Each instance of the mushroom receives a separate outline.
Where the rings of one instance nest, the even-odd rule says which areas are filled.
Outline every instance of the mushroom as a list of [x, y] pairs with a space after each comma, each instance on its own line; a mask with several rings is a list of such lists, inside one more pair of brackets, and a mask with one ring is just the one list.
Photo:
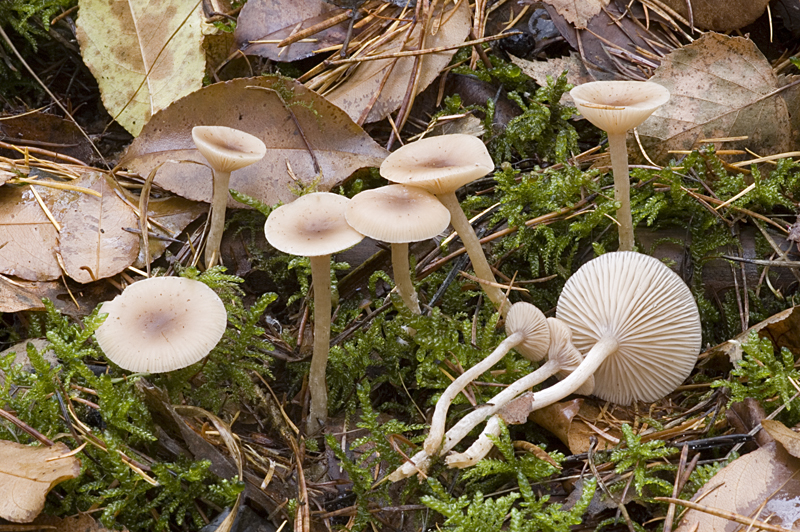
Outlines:
[[495, 165], [481, 139], [460, 133], [426, 138], [403, 146], [392, 153], [381, 163], [380, 174], [389, 181], [421, 188], [435, 195], [450, 212], [451, 223], [461, 239], [472, 263], [475, 272], [483, 289], [498, 310], [504, 315], [508, 310], [507, 300], [501, 289], [496, 285], [494, 275], [484, 254], [479, 240], [456, 198], [455, 190], [492, 171]]
[[615, 199], [620, 205], [617, 211], [617, 220], [619, 224], [619, 251], [632, 251], [634, 246], [634, 237], [630, 201], [630, 189], [626, 140], [627, 132], [641, 124], [659, 107], [669, 101], [670, 93], [665, 87], [653, 82], [625, 81], [596, 81], [574, 87], [570, 92], [578, 110], [594, 125], [607, 132], [615, 187]]
[[156, 373], [172, 371], [191, 365], [205, 357], [221, 339], [227, 324], [227, 314], [223, 302], [213, 290], [200, 281], [177, 277], [154, 277], [133, 283], [114, 299], [103, 303], [100, 311], [108, 316], [95, 333], [95, 338], [107, 358], [122, 368], [133, 372]]
[[506, 339], [498, 345], [496, 349], [481, 361], [466, 371], [448, 386], [438, 400], [432, 418], [429, 434], [424, 443], [425, 452], [430, 456], [436, 455], [441, 446], [445, 431], [446, 415], [452, 401], [469, 383], [488, 370], [514, 347], [529, 360], [540, 360], [546, 355], [550, 339], [550, 334], [544, 314], [536, 307], [528, 303], [518, 302], [511, 306], [505, 320]]
[[310, 405], [307, 427], [308, 434], [316, 434], [327, 417], [327, 391], [325, 374], [329, 350], [331, 315], [330, 254], [355, 246], [364, 236], [346, 223], [345, 212], [349, 199], [332, 193], [319, 192], [305, 195], [272, 211], [265, 224], [265, 234], [268, 241], [275, 248], [286, 253], [309, 257], [314, 291], [314, 345], [309, 375]]
[[266, 153], [266, 146], [259, 138], [239, 130], [223, 126], [197, 126], [192, 129], [192, 138], [198, 150], [207, 160], [213, 171], [213, 187], [210, 226], [206, 244], [204, 257], [207, 269], [213, 267], [219, 260], [219, 250], [224, 228], [225, 214], [229, 193], [230, 174], [235, 170], [243, 168], [262, 159]]
[[368, 237], [390, 243], [394, 278], [399, 293], [406, 306], [415, 314], [420, 314], [419, 302], [411, 280], [408, 258], [408, 243], [429, 239], [439, 234], [446, 229], [450, 222], [450, 213], [433, 195], [419, 188], [400, 185], [391, 185], [364, 191], [354, 196], [348, 204], [345, 215], [348, 223], [355, 229]]

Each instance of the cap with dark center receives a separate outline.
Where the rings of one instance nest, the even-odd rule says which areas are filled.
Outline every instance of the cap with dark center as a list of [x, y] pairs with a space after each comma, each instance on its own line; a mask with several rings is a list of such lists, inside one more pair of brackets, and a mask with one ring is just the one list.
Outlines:
[[108, 358], [123, 369], [136, 372], [158, 373], [176, 370], [190, 365], [202, 359], [214, 348], [221, 338], [227, 325], [227, 316], [225, 308], [219, 296], [204, 283], [190, 279], [175, 277], [156, 277], [139, 281], [129, 286], [113, 300], [103, 303], [101, 312], [109, 315], [95, 333], [98, 344]]

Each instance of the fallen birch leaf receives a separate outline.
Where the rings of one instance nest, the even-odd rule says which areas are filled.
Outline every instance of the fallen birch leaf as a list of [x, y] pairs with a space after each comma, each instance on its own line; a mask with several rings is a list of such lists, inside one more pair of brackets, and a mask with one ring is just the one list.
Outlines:
[[[313, 56], [316, 50], [343, 43], [346, 33], [349, 20], [311, 35], [309, 38], [282, 48], [277, 47], [278, 42], [290, 36], [324, 21], [345, 11], [323, 0], [249, 0], [240, 13], [234, 35], [237, 48], [247, 55], [255, 55], [283, 62], [290, 62]], [[268, 43], [252, 43], [252, 41], [272, 41]]]
[[59, 458], [71, 451], [64, 443], [57, 443], [50, 447], [32, 447], [0, 439], [0, 517], [16, 523], [30, 523], [43, 510], [47, 493], [60, 482], [77, 477], [80, 473], [81, 464], [79, 459], [74, 456]]
[[15, 281], [10, 280], [4, 276], [0, 276], [0, 313], [6, 312], [10, 313], [28, 310], [44, 310], [45, 308], [41, 299], [33, 293], [25, 289], [23, 285]]
[[[800, 522], [800, 460], [792, 456], [778, 444], [770, 443], [735, 460], [711, 478], [692, 500], [704, 506], [735, 513], [789, 529], [796, 529], [794, 524]], [[696, 529], [705, 532], [730, 532], [748, 528], [732, 521], [695, 510], [688, 510], [675, 532], [689, 532]]]
[[[176, 102], [155, 116], [123, 155], [120, 165], [145, 176], [159, 164], [168, 161], [190, 160], [205, 163], [191, 140], [191, 128], [196, 125], [220, 125], [233, 127], [257, 136], [267, 145], [267, 154], [261, 161], [232, 173], [229, 187], [271, 205], [290, 202], [296, 197], [292, 190], [301, 186], [310, 186], [318, 179], [318, 190], [327, 191], [339, 184], [361, 167], [379, 166], [388, 153], [342, 112], [323, 98], [290, 79], [276, 76], [264, 76], [256, 78], [239, 79], [206, 87]], [[211, 171], [206, 167], [192, 164], [164, 164], [157, 173], [154, 183], [187, 199], [210, 202], [212, 191]], [[241, 204], [229, 198], [228, 206], [242, 208]], [[288, 174], [287, 165], [291, 166], [297, 182]], [[312, 153], [322, 172], [318, 177]], [[302, 129], [302, 134], [295, 124], [292, 113]], [[305, 137], [312, 151], [304, 144]]]
[[164, 0], [157, 2], [146, 0], [80, 0], [76, 33], [83, 60], [97, 79], [104, 105], [111, 115], [130, 133], [137, 136], [150, 117], [176, 100], [200, 88], [205, 74], [205, 55], [202, 48], [201, 15], [201, 2], [194, 0]]
[[609, 0], [544, 0], [543, 3], [552, 6], [562, 16], [569, 22], [579, 29], [586, 29], [589, 22], [593, 17], [601, 12], [601, 10], [609, 4]]
[[722, 32], [736, 30], [755, 22], [766, 10], [769, 0], [726, 0], [722, 3], [717, 0], [662, 0], [663, 3], [688, 21], [690, 17], [694, 27], [703, 30], [710, 30]]
[[[330, 102], [343, 110], [357, 123], [369, 123], [381, 120], [400, 107], [404, 99], [414, 72], [415, 57], [366, 61], [352, 66], [343, 82], [323, 94]], [[467, 1], [459, 1], [454, 4], [448, 3], [444, 15], [438, 10], [430, 15], [430, 27], [424, 40], [424, 49], [459, 45], [466, 40], [470, 29], [470, 9]], [[420, 55], [422, 63], [415, 95], [425, 89], [449, 63], [456, 50]], [[407, 38], [407, 30], [398, 31], [394, 38], [372, 50], [370, 55], [395, 53], [405, 49], [416, 48], [420, 40], [422, 26], [418, 24]], [[314, 78], [306, 84], [314, 86]]]
[[[78, 126], [71, 121], [54, 115], [42, 112], [30, 112], [17, 115], [4, 115], [0, 121], [0, 133], [4, 142], [23, 146], [27, 145], [36, 146], [39, 141], [48, 149], [86, 162], [90, 161], [93, 155], [93, 149], [87, 138], [83, 136]], [[0, 156], [16, 159], [20, 156], [19, 152], [5, 149], [0, 151]], [[38, 158], [45, 160], [55, 159], [42, 154], [37, 154]]]
[[777, 89], [779, 85], [771, 66], [752, 41], [741, 37], [730, 37], [713, 33], [707, 33], [692, 43], [665, 56], [651, 80], [666, 87], [672, 93], [669, 102], [657, 110], [638, 130], [648, 155], [656, 162], [669, 160], [668, 150], [690, 150], [699, 146], [700, 139], [725, 137], [746, 136], [747, 140], [724, 143], [725, 149], [748, 149], [764, 155], [789, 151], [791, 131], [787, 106]]
[[598, 440], [598, 450], [610, 449], [616, 444], [602, 436], [599, 431], [607, 431], [611, 438], [619, 440], [621, 433], [615, 429], [599, 428], [595, 431], [585, 420], [594, 421], [594, 425], [598, 424], [599, 408], [583, 399], [575, 399], [558, 403], [533, 411], [528, 418], [553, 434], [567, 446], [573, 454], [579, 454], [587, 452], [590, 446], [590, 438], [594, 435]]
[[793, 431], [780, 422], [775, 420], [768, 420], [764, 419], [761, 423], [763, 429], [771, 436], [782, 445], [787, 452], [796, 458], [800, 458], [800, 434]]

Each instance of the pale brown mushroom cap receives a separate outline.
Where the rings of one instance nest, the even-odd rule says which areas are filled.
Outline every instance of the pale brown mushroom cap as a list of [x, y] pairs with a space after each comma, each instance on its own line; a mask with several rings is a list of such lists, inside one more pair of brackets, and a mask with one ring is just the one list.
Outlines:
[[227, 325], [227, 315], [223, 302], [213, 290], [200, 281], [177, 277], [156, 277], [139, 281], [129, 286], [116, 298], [102, 304], [101, 312], [109, 315], [95, 333], [98, 344], [108, 358], [123, 369], [135, 372], [157, 373], [171, 371], [186, 367], [202, 359], [214, 348], [221, 338]]
[[443, 232], [450, 223], [450, 213], [435, 196], [422, 189], [403, 185], [389, 185], [380, 188], [363, 191], [353, 197], [347, 206], [345, 214], [347, 222], [359, 232], [371, 238], [390, 243], [406, 243], [426, 240]]
[[308, 257], [330, 255], [353, 246], [363, 239], [363, 235], [351, 227], [346, 221], [345, 211], [350, 199], [333, 193], [319, 192], [305, 195], [288, 204], [281, 206], [270, 213], [265, 225], [265, 234], [268, 241], [275, 248], [289, 254]]
[[266, 147], [263, 141], [253, 135], [236, 129], [223, 126], [197, 126], [192, 129], [192, 137], [196, 147], [215, 171], [224, 172], [232, 172], [261, 160], [266, 155]]
[[518, 332], [523, 334], [523, 341], [514, 348], [527, 359], [533, 361], [541, 361], [547, 354], [550, 343], [550, 331], [544, 314], [534, 305], [524, 302], [519, 302], [512, 305], [505, 318], [505, 328], [508, 336]]
[[610, 134], [621, 134], [641, 124], [659, 107], [669, 101], [670, 93], [666, 88], [654, 82], [626, 81], [598, 81], [586, 83], [575, 87], [569, 92], [580, 113], [594, 125]]
[[652, 402], [670, 393], [688, 377], [696, 362], [701, 345], [701, 325], [697, 305], [689, 289], [679, 276], [657, 259], [634, 252], [616, 252], [605, 254], [585, 264], [567, 281], [557, 305], [557, 317], [566, 323], [572, 332], [574, 346], [585, 355], [602, 338], [613, 337], [619, 344], [617, 351], [609, 355], [594, 374], [595, 380], [594, 394], [603, 399], [622, 404], [629, 404], [636, 400]]
[[390, 154], [381, 164], [380, 173], [386, 179], [393, 182], [422, 188], [433, 194], [451, 193], [464, 185], [491, 172], [494, 168], [494, 164], [483, 142], [475, 136], [460, 134], [453, 134], [425, 138], [405, 145]]

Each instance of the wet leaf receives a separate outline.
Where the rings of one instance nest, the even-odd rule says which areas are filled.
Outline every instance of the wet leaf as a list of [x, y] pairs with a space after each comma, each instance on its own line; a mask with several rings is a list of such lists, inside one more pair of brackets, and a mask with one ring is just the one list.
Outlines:
[[769, 154], [789, 151], [791, 131], [787, 106], [780, 94], [775, 92], [778, 87], [778, 81], [770, 64], [752, 42], [745, 38], [709, 33], [690, 44], [667, 55], [651, 80], [668, 88], [671, 94], [671, 100], [656, 111], [638, 130], [649, 156], [655, 161], [666, 161], [669, 157], [668, 150], [690, 150], [698, 146], [700, 139], [725, 137], [746, 136], [747, 140], [725, 143], [725, 149], [749, 149], [758, 153]]
[[[400, 107], [405, 97], [414, 69], [414, 57], [363, 62], [353, 67], [346, 80], [323, 95], [331, 102], [342, 109], [356, 122], [367, 123], [381, 120]], [[448, 3], [444, 15], [437, 11], [430, 16], [431, 22], [423, 44], [425, 49], [458, 45], [466, 40], [470, 27], [470, 9], [467, 2]], [[422, 63], [416, 89], [417, 94], [426, 88], [448, 64], [456, 51], [453, 50], [420, 56]], [[403, 49], [416, 48], [422, 29], [418, 23], [408, 37], [406, 31], [398, 31], [396, 37], [372, 51], [376, 54], [396, 53]], [[380, 91], [378, 99], [373, 98]]]
[[[793, 526], [800, 521], [800, 460], [792, 456], [778, 444], [771, 443], [737, 459], [717, 473], [692, 499], [705, 506], [732, 512], [789, 529], [797, 529]], [[689, 510], [675, 532], [689, 532], [696, 529], [705, 532], [729, 532], [748, 528], [729, 520], [695, 510]]]
[[16, 523], [24, 523], [32, 521], [43, 509], [47, 493], [60, 482], [77, 477], [80, 473], [80, 460], [74, 456], [60, 458], [71, 450], [61, 442], [49, 447], [32, 447], [8, 441], [0, 440], [0, 517]]
[[[41, 112], [32, 112], [13, 116], [3, 116], [0, 122], [0, 134], [5, 142], [15, 144], [36, 146], [38, 141], [46, 149], [84, 161], [89, 162], [93, 154], [92, 148], [89, 142], [82, 134], [77, 125], [70, 121], [57, 116]], [[19, 157], [19, 152], [8, 150], [0, 150], [0, 156], [15, 158]], [[38, 158], [46, 160], [54, 160], [46, 155], [37, 154]]]
[[787, 452], [796, 458], [800, 458], [800, 434], [793, 431], [780, 422], [775, 420], [763, 420], [761, 423], [763, 429], [771, 436], [782, 445]]
[[111, 115], [127, 130], [136, 137], [152, 115], [174, 101], [200, 88], [205, 72], [205, 56], [202, 48], [201, 9], [198, 0], [166, 0], [155, 2], [144, 0], [79, 0], [80, 14], [77, 21], [77, 36], [83, 59], [97, 79], [104, 105]]
[[689, 6], [691, 6], [691, 21], [695, 27], [702, 30], [729, 31], [740, 29], [756, 21], [765, 11], [769, 0], [726, 0], [723, 4], [716, 0], [662, 0], [666, 5], [686, 20], [690, 20]]
[[27, 310], [44, 310], [44, 306], [40, 298], [33, 293], [25, 289], [20, 283], [10, 280], [4, 276], [0, 276], [0, 313], [7, 312], [17, 312]]
[[[240, 13], [235, 33], [236, 46], [247, 55], [256, 55], [283, 62], [290, 62], [312, 56], [316, 50], [343, 43], [350, 20], [316, 33], [307, 39], [282, 48], [276, 47], [278, 42], [291, 35], [320, 23], [344, 11], [322, 0], [253, 0], [247, 2]], [[271, 43], [257, 44], [250, 41], [276, 41]]]
[[[191, 160], [206, 163], [191, 140], [191, 128], [196, 125], [222, 125], [237, 128], [259, 137], [267, 145], [267, 155], [260, 161], [232, 174], [229, 187], [271, 205], [281, 202], [291, 202], [296, 196], [291, 191], [301, 185], [309, 187], [317, 178], [314, 161], [303, 139], [308, 140], [322, 173], [318, 185], [319, 191], [328, 191], [360, 168], [379, 165], [387, 153], [339, 109], [294, 81], [276, 76], [264, 76], [256, 78], [239, 79], [206, 87], [176, 102], [155, 116], [124, 154], [120, 164], [146, 176], [155, 166], [166, 161]], [[155, 183], [187, 199], [210, 202], [212, 190], [211, 171], [205, 167], [194, 164], [165, 164], [158, 170]], [[287, 170], [287, 163], [299, 181], [294, 182]], [[302, 129], [302, 134], [298, 131], [291, 113], [295, 116]], [[229, 207], [243, 206], [229, 198]]]
[[609, 0], [544, 0], [544, 3], [553, 7], [562, 16], [569, 22], [579, 29], [585, 29], [592, 18], [599, 13], [603, 8], [609, 4]]

